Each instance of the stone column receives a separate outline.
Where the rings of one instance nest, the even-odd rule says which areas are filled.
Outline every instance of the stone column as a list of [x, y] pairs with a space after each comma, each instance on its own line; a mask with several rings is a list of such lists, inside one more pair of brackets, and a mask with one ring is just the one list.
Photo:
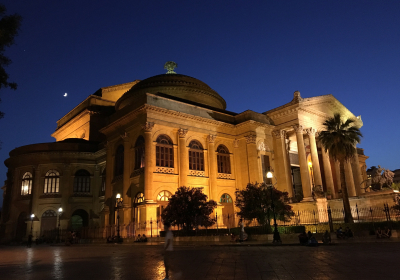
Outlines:
[[236, 188], [239, 189], [243, 189], [241, 177], [240, 165], [239, 146], [239, 141], [240, 140], [236, 139], [233, 141], [234, 151], [234, 160], [235, 176], [235, 180]]
[[363, 181], [359, 161], [357, 150], [357, 148], [356, 147], [356, 151], [352, 160], [352, 171], [353, 171], [355, 187], [356, 191], [356, 195], [358, 196], [361, 194], [365, 193], [365, 185], [364, 183], [362, 187], [361, 184]]
[[335, 171], [337, 186], [338, 191], [341, 190], [341, 176], [340, 163], [339, 161], [335, 161]]
[[114, 211], [114, 204], [113, 206], [114, 201], [112, 197], [112, 180], [114, 172], [113, 167], [113, 155], [114, 153], [113, 148], [113, 144], [109, 142], [107, 142], [106, 147], [106, 177], [105, 194], [104, 215], [104, 225], [109, 225], [113, 224], [113, 215], [109, 215]]
[[257, 150], [256, 143], [256, 135], [254, 134], [250, 134], [246, 136], [245, 135], [247, 146], [247, 155], [249, 174], [250, 183], [254, 183], [259, 182], [258, 169], [259, 171], [258, 164]]
[[324, 147], [321, 148], [322, 154], [322, 155], [324, 170], [325, 179], [326, 187], [327, 190], [330, 191], [332, 198], [335, 198], [336, 196], [334, 185], [333, 177], [332, 172], [329, 156], [328, 152], [326, 152]]
[[302, 185], [303, 195], [303, 201], [313, 201], [311, 190], [311, 184], [310, 182], [308, 166], [307, 162], [303, 136], [303, 126], [301, 125], [294, 125], [293, 127], [296, 133], [299, 160]]
[[311, 154], [313, 172], [314, 178], [315, 186], [321, 186], [322, 188], [322, 182], [321, 171], [319, 163], [318, 154], [315, 136], [316, 130], [311, 128], [306, 130], [307, 133], [309, 137]]
[[187, 179], [189, 167], [188, 156], [188, 152], [186, 146], [186, 138], [185, 138], [188, 131], [189, 130], [180, 128], [178, 131], [179, 139], [179, 147], [178, 145], [179, 151], [179, 186], [184, 186], [188, 187], [187, 183]]
[[353, 174], [351, 164], [349, 159], [347, 162], [346, 160], [344, 164], [345, 174], [346, 185], [348, 192], [348, 196], [351, 197], [356, 196], [356, 192], [354, 182]]
[[130, 184], [130, 176], [131, 172], [130, 163], [132, 162], [131, 153], [131, 144], [129, 140], [128, 133], [125, 132], [125, 134], [120, 136], [123, 138], [124, 144], [124, 159], [123, 182], [123, 187], [122, 191], [121, 196], [123, 199], [123, 214], [120, 213], [120, 224], [122, 225], [130, 223], [131, 217], [130, 212], [131, 214], [130, 208], [132, 204], [130, 200], [132, 199], [128, 196], [128, 195]]
[[275, 167], [276, 169], [274, 173], [277, 180], [277, 188], [283, 191], [288, 191], [289, 197], [293, 197], [293, 188], [291, 176], [290, 163], [287, 153], [286, 144], [286, 130], [277, 130], [272, 133], [275, 139]]
[[153, 192], [154, 192], [152, 187], [153, 179], [153, 173], [155, 157], [155, 152], [154, 154], [153, 148], [152, 137], [151, 132], [155, 124], [151, 122], [147, 122], [142, 126], [145, 132], [145, 137], [144, 135], [145, 141], [145, 167], [144, 197], [146, 202], [152, 202], [153, 200]]
[[214, 142], [215, 142], [216, 135], [209, 134], [207, 139], [208, 141], [209, 159], [210, 165], [209, 163], [210, 169], [209, 175], [210, 177], [209, 181], [210, 183], [210, 189], [211, 199], [216, 200], [214, 201], [218, 202], [218, 198], [217, 179], [218, 172], [217, 171], [217, 161]]

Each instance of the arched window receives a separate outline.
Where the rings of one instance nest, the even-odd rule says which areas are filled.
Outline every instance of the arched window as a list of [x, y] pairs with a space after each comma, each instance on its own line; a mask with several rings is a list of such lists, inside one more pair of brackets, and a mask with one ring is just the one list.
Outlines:
[[86, 170], [82, 169], [80, 170], [79, 170], [75, 173], [73, 190], [75, 194], [76, 193], [90, 193], [90, 173]]
[[157, 201], [167, 202], [172, 195], [169, 191], [162, 191], [158, 194], [157, 199]]
[[173, 145], [172, 141], [168, 136], [164, 135], [161, 135], [157, 138], [156, 143], [157, 141], [156, 150], [156, 166], [165, 167], [172, 167], [174, 166], [174, 162]]
[[204, 153], [202, 145], [201, 145], [198, 141], [194, 140], [190, 142], [189, 147], [189, 169], [191, 170], [195, 170], [204, 171]]
[[225, 194], [222, 195], [220, 199], [220, 203], [232, 203], [232, 199], [230, 195], [225, 193]]
[[144, 167], [145, 161], [145, 141], [143, 137], [144, 136], [139, 136], [135, 144], [135, 169], [139, 169]]
[[115, 155], [115, 170], [114, 177], [116, 177], [123, 174], [124, 164], [124, 147], [123, 145], [119, 145], [117, 148]]
[[231, 174], [230, 157], [229, 150], [223, 145], [219, 145], [217, 149], [217, 159], [218, 169], [218, 173], [222, 173]]
[[32, 182], [32, 174], [29, 172], [27, 172], [23, 175], [21, 185], [21, 195], [29, 195], [31, 194]]
[[50, 170], [46, 173], [45, 178], [44, 193], [59, 193], [59, 172], [55, 170]]
[[138, 192], [135, 198], [134, 203], [137, 204], [144, 202], [144, 194], [140, 192], [139, 194]]

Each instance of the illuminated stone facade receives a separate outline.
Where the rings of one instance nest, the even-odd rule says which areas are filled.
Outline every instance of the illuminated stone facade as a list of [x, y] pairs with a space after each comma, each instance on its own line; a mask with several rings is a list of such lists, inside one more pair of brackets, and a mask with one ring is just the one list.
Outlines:
[[[3, 188], [5, 197], [1, 224], [4, 241], [28, 235], [31, 224], [28, 217], [32, 213], [36, 216], [32, 223], [33, 232], [38, 235], [45, 230], [56, 227], [58, 220], [57, 208], [62, 207], [63, 212], [60, 218], [60, 227], [65, 229], [77, 226], [105, 226], [115, 224], [115, 197], [119, 192], [123, 199], [123, 207], [120, 211], [120, 224], [125, 225], [140, 221], [157, 220], [170, 195], [180, 186], [201, 187], [209, 198], [219, 202], [216, 212], [220, 214], [232, 214], [234, 210], [233, 202], [235, 190], [244, 188], [248, 182], [263, 182], [268, 168], [274, 170], [278, 189], [287, 191], [290, 197], [302, 202], [294, 204], [295, 208], [317, 208], [312, 196], [312, 186], [321, 186], [333, 200], [340, 202], [340, 177], [337, 171], [338, 167], [320, 147], [315, 138], [325, 119], [338, 112], [347, 117], [355, 119], [358, 126], [362, 126], [361, 118], [355, 116], [331, 94], [303, 99], [298, 91], [294, 92], [293, 100], [283, 106], [261, 113], [249, 110], [241, 113], [226, 112], [226, 101], [206, 84], [194, 78], [177, 74], [164, 74], [133, 82], [99, 89], [57, 122], [57, 130], [51, 135], [56, 139], [55, 143], [35, 144], [18, 148], [10, 152], [10, 157], [5, 163], [9, 169], [8, 178]], [[366, 157], [360, 148], [353, 161], [345, 166], [349, 197], [361, 197], [365, 191], [359, 186], [366, 177]]]

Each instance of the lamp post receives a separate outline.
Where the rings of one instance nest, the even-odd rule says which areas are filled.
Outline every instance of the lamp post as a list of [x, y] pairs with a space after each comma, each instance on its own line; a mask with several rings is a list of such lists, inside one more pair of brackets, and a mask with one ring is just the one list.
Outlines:
[[274, 223], [273, 242], [274, 243], [280, 243], [282, 242], [280, 236], [277, 226], [276, 220], [276, 216], [275, 209], [273, 192], [274, 186], [272, 183], [273, 173], [270, 171], [268, 171], [267, 174], [267, 178], [271, 180], [271, 184], [268, 184], [268, 189], [270, 190], [271, 194], [271, 206], [273, 213]]
[[63, 211], [62, 207], [61, 206], [58, 210], [58, 231], [57, 238], [57, 242], [60, 242], [60, 221], [61, 215]]
[[30, 233], [32, 236], [33, 230], [33, 220], [35, 216], [36, 215], [32, 214], [30, 215], [31, 221], [31, 229]]
[[117, 193], [116, 196], [116, 205], [115, 205], [117, 213], [117, 242], [121, 242], [120, 234], [119, 221], [119, 209], [123, 208], [122, 207], [122, 205], [123, 199], [119, 193]]

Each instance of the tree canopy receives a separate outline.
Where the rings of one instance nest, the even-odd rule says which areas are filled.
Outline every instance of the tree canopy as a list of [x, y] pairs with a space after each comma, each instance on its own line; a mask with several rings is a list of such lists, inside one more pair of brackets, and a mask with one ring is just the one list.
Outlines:
[[[0, 89], [8, 87], [15, 90], [17, 88], [17, 84], [14, 82], [9, 82], [9, 76], [5, 69], [5, 67], [11, 64], [11, 59], [4, 55], [5, 47], [9, 47], [14, 44], [14, 39], [18, 34], [22, 19], [22, 18], [19, 14], [6, 15], [6, 7], [2, 4], [0, 4]], [[3, 112], [0, 112], [0, 119], [4, 116]]]
[[177, 225], [187, 231], [191, 230], [197, 226], [202, 226], [207, 227], [212, 226], [216, 221], [210, 216], [217, 204], [214, 200], [207, 201], [208, 196], [204, 194], [201, 189], [182, 186], [169, 198], [168, 204], [162, 214], [162, 219], [169, 222], [173, 225]]
[[270, 222], [273, 217], [272, 206], [272, 198], [274, 201], [275, 211], [277, 219], [283, 221], [289, 221], [294, 214], [292, 207], [288, 204], [289, 200], [288, 193], [280, 191], [273, 187], [272, 188], [272, 196], [271, 195], [271, 191], [265, 183], [257, 184], [253, 184], [249, 183], [245, 189], [241, 190], [236, 190], [235, 194], [236, 196], [235, 206], [241, 210], [237, 213], [242, 219], [249, 220], [255, 219], [262, 225], [270, 225]]

